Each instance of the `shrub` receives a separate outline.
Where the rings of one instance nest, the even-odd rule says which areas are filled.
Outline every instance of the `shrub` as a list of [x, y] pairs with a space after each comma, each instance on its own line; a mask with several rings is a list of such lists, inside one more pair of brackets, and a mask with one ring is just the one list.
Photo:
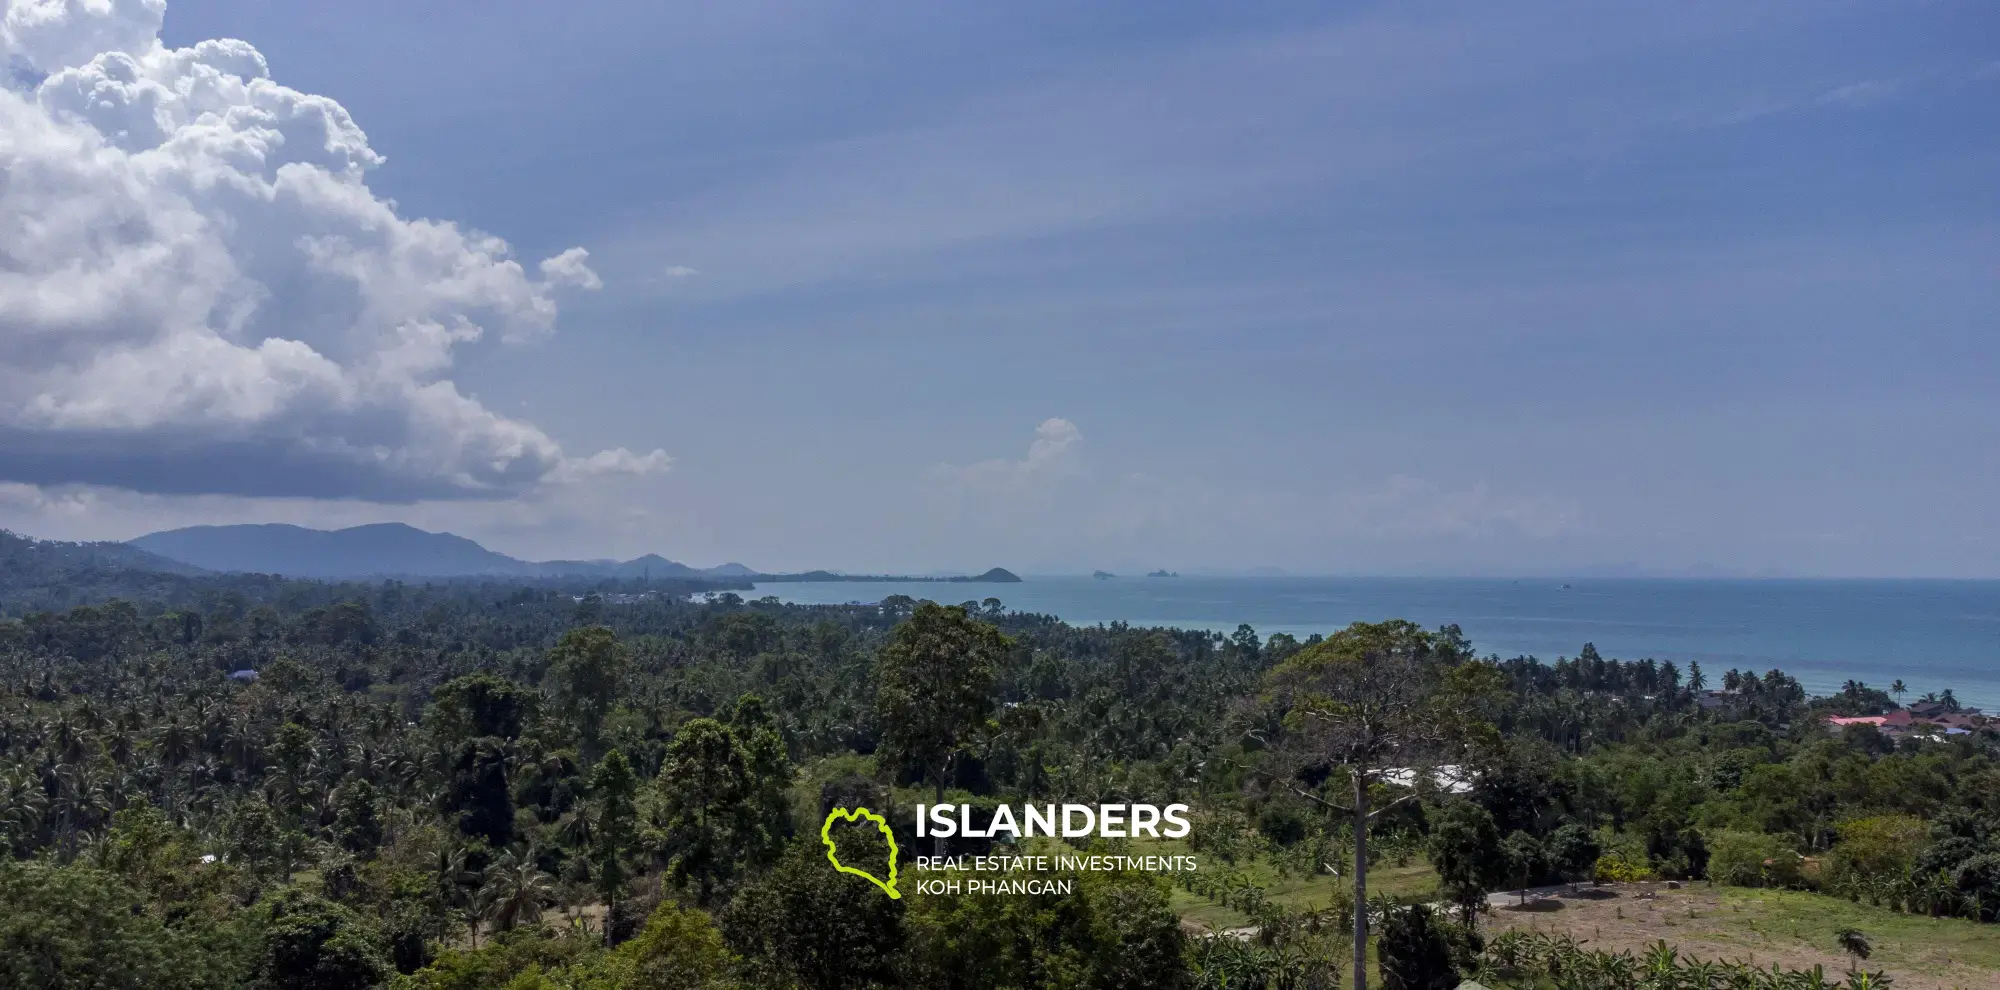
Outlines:
[[1724, 830], [1713, 838], [1708, 871], [1710, 879], [1723, 884], [1747, 887], [1797, 887], [1803, 885], [1803, 859], [1779, 837], [1755, 832]]
[[1623, 854], [1614, 851], [1601, 854], [1592, 868], [1592, 878], [1599, 882], [1614, 882], [1623, 883], [1649, 881], [1657, 879], [1657, 873], [1643, 862], [1635, 863], [1625, 858]]
[[1884, 877], [1906, 877], [1913, 868], [1917, 855], [1926, 843], [1927, 826], [1919, 819], [1904, 815], [1887, 815], [1851, 820], [1837, 826], [1838, 841], [1822, 862], [1822, 879], [1829, 888], [1846, 889]]
[[1454, 962], [1453, 946], [1444, 928], [1428, 907], [1420, 904], [1386, 912], [1378, 948], [1383, 990], [1451, 990], [1460, 984], [1460, 974]]

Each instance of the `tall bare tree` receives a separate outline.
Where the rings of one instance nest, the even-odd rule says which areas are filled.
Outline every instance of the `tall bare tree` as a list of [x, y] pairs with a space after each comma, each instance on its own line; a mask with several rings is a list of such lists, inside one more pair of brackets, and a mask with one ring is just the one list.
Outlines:
[[[1499, 674], [1491, 665], [1475, 661], [1470, 648], [1454, 625], [1432, 634], [1403, 619], [1374, 624], [1357, 623], [1285, 660], [1266, 675], [1266, 711], [1282, 712], [1282, 729], [1269, 739], [1273, 757], [1264, 769], [1283, 788], [1332, 814], [1349, 816], [1354, 834], [1353, 891], [1354, 904], [1353, 989], [1366, 990], [1368, 831], [1375, 818], [1430, 789], [1446, 764], [1466, 765], [1469, 747], [1493, 735], [1482, 714], [1484, 700], [1499, 690]], [[1370, 789], [1384, 784], [1406, 787], [1407, 792], [1375, 806]]]

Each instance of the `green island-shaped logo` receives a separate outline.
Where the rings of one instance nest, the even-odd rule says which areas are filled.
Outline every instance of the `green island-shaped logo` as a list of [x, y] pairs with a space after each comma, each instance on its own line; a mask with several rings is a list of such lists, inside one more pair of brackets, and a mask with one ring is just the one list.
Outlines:
[[[873, 883], [892, 899], [900, 899], [900, 894], [896, 888], [898, 851], [895, 838], [885, 818], [864, 807], [855, 809], [835, 808], [828, 814], [822, 827], [821, 834], [828, 860], [839, 872], [859, 876]], [[854, 822], [864, 818], [873, 822], [886, 838], [888, 845], [888, 877], [887, 882], [863, 870], [843, 865], [837, 857], [836, 843], [831, 834], [831, 828], [837, 819]]]

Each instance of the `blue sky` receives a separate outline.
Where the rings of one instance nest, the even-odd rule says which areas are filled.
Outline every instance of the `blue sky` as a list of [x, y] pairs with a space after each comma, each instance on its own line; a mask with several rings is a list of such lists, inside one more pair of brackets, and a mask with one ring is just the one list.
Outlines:
[[[234, 37], [256, 46], [280, 85], [339, 101], [380, 157], [364, 184], [403, 219], [438, 218], [505, 239], [524, 266], [581, 245], [590, 274], [492, 290], [489, 309], [558, 307], [547, 328], [436, 345], [412, 382], [446, 381], [534, 451], [489, 476], [440, 459], [435, 441], [368, 440], [399, 466], [389, 480], [334, 484], [277, 439], [304, 432], [317, 452], [380, 424], [357, 412], [330, 425], [307, 405], [258, 423], [257, 444], [232, 439], [205, 475], [280, 479], [269, 486], [190, 482], [91, 432], [117, 466], [44, 455], [0, 497], [0, 525], [48, 536], [124, 538], [171, 523], [277, 519], [321, 526], [397, 518], [529, 557], [662, 554], [694, 562], [861, 570], [1283, 567], [1297, 573], [1554, 573], [1606, 567], [1822, 575], [2000, 576], [2000, 372], [2000, 20], [1989, 3], [1017, 4], [283, 4], [173, 0], [161, 36], [169, 49]], [[273, 275], [253, 297], [261, 314], [320, 299]], [[207, 451], [206, 418], [171, 420], [175, 442]], [[298, 338], [351, 369], [368, 348]]]

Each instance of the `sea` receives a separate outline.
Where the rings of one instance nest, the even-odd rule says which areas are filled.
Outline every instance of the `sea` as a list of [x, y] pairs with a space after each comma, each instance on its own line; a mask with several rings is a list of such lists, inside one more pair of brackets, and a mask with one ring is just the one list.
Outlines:
[[1004, 584], [919, 582], [766, 583], [745, 595], [805, 604], [873, 603], [896, 593], [953, 604], [996, 597], [1010, 610], [1051, 614], [1077, 626], [1116, 622], [1230, 632], [1247, 623], [1260, 635], [1328, 633], [1354, 622], [1402, 618], [1430, 627], [1456, 622], [1481, 654], [1573, 657], [1589, 642], [1606, 658], [1672, 660], [1683, 668], [1698, 661], [1714, 687], [1727, 669], [1784, 670], [1815, 694], [1835, 693], [1848, 678], [1885, 689], [1901, 678], [1913, 698], [1949, 688], [1965, 704], [2000, 713], [2000, 581], [1243, 577], [1045, 577]]

